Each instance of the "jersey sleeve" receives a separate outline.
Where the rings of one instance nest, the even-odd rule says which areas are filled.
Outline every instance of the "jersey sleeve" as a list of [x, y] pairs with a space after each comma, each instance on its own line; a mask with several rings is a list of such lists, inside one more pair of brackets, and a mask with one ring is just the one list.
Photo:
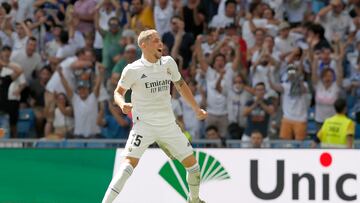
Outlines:
[[175, 61], [172, 57], [169, 57], [168, 64], [169, 64], [168, 66], [168, 70], [171, 76], [171, 80], [172, 82], [176, 82], [180, 80], [181, 76], [180, 71], [179, 73], [178, 67]]
[[353, 121], [351, 121], [348, 127], [347, 131], [347, 135], [351, 135], [354, 136], [355, 134], [355, 126]]
[[136, 78], [135, 79], [135, 74], [133, 68], [132, 70], [128, 64], [124, 69], [121, 75], [121, 77], [118, 83], [118, 86], [120, 86], [126, 89], [130, 89], [131, 87], [135, 82]]

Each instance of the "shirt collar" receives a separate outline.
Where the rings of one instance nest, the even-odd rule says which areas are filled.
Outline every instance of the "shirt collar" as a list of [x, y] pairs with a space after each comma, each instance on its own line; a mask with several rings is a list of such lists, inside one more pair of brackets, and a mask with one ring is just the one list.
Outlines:
[[141, 58], [141, 62], [146, 66], [161, 65], [161, 60], [160, 58], [157, 62], [153, 63], [149, 62], [148, 60], [144, 58], [144, 55], [142, 55]]

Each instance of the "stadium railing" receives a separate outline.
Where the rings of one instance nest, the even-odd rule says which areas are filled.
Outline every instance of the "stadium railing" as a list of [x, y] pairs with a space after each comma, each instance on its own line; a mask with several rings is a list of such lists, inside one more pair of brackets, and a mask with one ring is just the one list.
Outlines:
[[[66, 139], [58, 140], [36, 139], [0, 139], [0, 148], [123, 148], [126, 143], [126, 139]], [[250, 148], [251, 146], [249, 142], [244, 142], [240, 140], [210, 140], [201, 139], [197, 140], [193, 140], [192, 145], [196, 148]], [[272, 140], [263, 143], [263, 148], [311, 148], [311, 140], [299, 141]], [[360, 149], [360, 140], [356, 140], [354, 143], [354, 149]], [[151, 148], [157, 147], [156, 145], [152, 145]]]

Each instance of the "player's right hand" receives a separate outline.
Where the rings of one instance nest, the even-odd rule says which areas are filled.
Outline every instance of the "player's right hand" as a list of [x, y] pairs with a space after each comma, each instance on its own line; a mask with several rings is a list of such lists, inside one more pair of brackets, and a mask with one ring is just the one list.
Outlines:
[[121, 109], [124, 114], [128, 114], [132, 112], [131, 111], [133, 107], [131, 103], [124, 103], [121, 107]]

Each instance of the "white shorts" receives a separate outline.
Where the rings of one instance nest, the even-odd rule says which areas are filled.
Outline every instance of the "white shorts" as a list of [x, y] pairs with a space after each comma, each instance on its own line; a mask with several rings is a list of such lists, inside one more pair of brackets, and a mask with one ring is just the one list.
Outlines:
[[132, 157], [140, 159], [146, 149], [152, 144], [156, 142], [166, 148], [170, 153], [174, 157], [181, 162], [183, 160], [189, 156], [193, 154], [193, 148], [188, 140], [182, 132], [180, 128], [175, 122], [171, 124], [162, 126], [156, 126], [147, 124], [141, 121], [136, 121], [130, 133], [126, 144], [125, 149], [122, 153], [122, 156]]

